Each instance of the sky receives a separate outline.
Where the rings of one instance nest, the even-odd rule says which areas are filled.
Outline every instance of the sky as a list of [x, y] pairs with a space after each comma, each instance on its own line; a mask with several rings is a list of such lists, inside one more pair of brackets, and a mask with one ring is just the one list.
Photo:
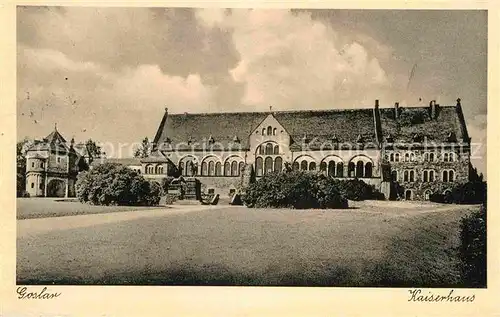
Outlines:
[[392, 107], [396, 101], [402, 106], [428, 105], [431, 99], [442, 105], [455, 105], [457, 97], [461, 98], [469, 133], [476, 145], [473, 150], [473, 163], [485, 174], [486, 162], [487, 56], [487, 11], [415, 10], [330, 10], [151, 8], [27, 7], [18, 7], [17, 22], [17, 112], [18, 138], [42, 138], [53, 130], [56, 123], [59, 131], [68, 139], [74, 137], [77, 142], [89, 139], [111, 144], [140, 142], [141, 138], [154, 136], [166, 108], [171, 113], [254, 111], [283, 110], [359, 108], [373, 107], [374, 99], [379, 99], [382, 107]]

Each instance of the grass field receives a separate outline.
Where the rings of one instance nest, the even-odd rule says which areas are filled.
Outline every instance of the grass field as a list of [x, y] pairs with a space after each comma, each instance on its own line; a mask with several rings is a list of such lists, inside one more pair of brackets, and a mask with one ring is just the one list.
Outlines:
[[19, 237], [17, 243], [17, 280], [18, 284], [202, 285], [303, 285], [328, 286], [460, 287], [455, 255], [452, 249], [458, 242], [458, 220], [477, 206], [416, 205], [384, 202], [357, 203], [350, 210], [275, 210], [222, 206], [218, 208], [187, 213], [167, 214], [156, 217], [131, 220]]
[[26, 219], [52, 217], [68, 216], [84, 214], [88, 214], [105, 213], [157, 208], [159, 207], [143, 207], [121, 206], [95, 206], [87, 204], [83, 204], [73, 199], [57, 199], [59, 200], [48, 198], [19, 198], [16, 200], [17, 204], [17, 219]]

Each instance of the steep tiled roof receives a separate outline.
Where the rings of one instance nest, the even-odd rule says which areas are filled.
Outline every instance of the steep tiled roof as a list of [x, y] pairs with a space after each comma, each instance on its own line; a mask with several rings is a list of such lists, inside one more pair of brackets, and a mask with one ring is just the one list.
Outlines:
[[[422, 138], [426, 137], [428, 141], [441, 142], [446, 142], [450, 133], [454, 134], [458, 140], [464, 138], [464, 131], [462, 128], [456, 106], [438, 106], [438, 117], [431, 118], [430, 107], [407, 107], [400, 109], [400, 116], [397, 120], [394, 118], [395, 110], [388, 108], [380, 109], [382, 132], [385, 137], [391, 136], [395, 142], [413, 142], [415, 134]], [[412, 117], [418, 121], [413, 124], [407, 124]]]
[[[225, 149], [237, 147], [248, 148], [248, 137], [269, 114], [269, 112], [234, 112], [236, 113], [165, 114], [154, 141], [158, 145], [165, 143], [176, 146], [180, 143], [185, 143], [185, 149], [192, 147], [186, 143], [195, 144], [195, 148], [201, 148], [209, 145], [208, 141], [211, 136], [216, 143], [223, 145]], [[309, 141], [314, 139], [318, 142], [330, 141], [333, 135], [337, 135], [339, 142], [356, 143], [360, 134], [364, 142], [370, 142], [375, 141], [374, 130], [373, 109], [358, 109], [354, 110], [290, 111], [273, 112], [274, 116], [292, 136], [293, 142], [301, 142], [304, 134]], [[240, 144], [234, 144], [235, 137], [240, 140]]]
[[99, 158], [92, 161], [91, 166], [94, 166], [105, 163], [115, 163], [125, 165], [127, 166], [134, 165], [138, 166], [141, 165], [141, 160], [138, 158]]
[[55, 151], [59, 153], [66, 153], [69, 151], [69, 147], [67, 146], [66, 141], [62, 135], [55, 128], [50, 134], [41, 141], [35, 141], [30, 147], [29, 145], [28, 151]]
[[62, 135], [56, 129], [53, 131], [45, 138], [43, 139], [50, 143], [56, 142], [56, 140], [59, 140], [61, 144], [62, 143], [66, 143], [66, 141]]
[[160, 125], [158, 134], [155, 140], [155, 144], [168, 143], [173, 145], [177, 145], [181, 143], [186, 143], [185, 148], [191, 148], [187, 144], [188, 140], [193, 144], [198, 144], [197, 147], [201, 148], [204, 144], [208, 145], [208, 141], [211, 135], [216, 143], [223, 144], [224, 148], [232, 147], [234, 137], [237, 136], [241, 142], [241, 146], [245, 148], [248, 147], [248, 137], [257, 126], [261, 122], [265, 119], [268, 113], [258, 112], [246, 112], [244, 113], [217, 113], [185, 114], [164, 114], [168, 117], [162, 121], [163, 125]]

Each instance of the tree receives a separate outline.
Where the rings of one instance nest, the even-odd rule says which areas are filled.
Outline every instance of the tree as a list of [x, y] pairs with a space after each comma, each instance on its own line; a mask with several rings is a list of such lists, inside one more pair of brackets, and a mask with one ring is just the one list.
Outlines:
[[89, 156], [89, 165], [95, 159], [93, 158], [98, 158], [101, 156], [102, 152], [102, 151], [101, 147], [96, 144], [92, 139], [89, 139], [85, 144], [87, 152], [88, 152]]
[[123, 165], [114, 163], [105, 163], [99, 165], [87, 172], [83, 172], [79, 174], [76, 186], [77, 196], [81, 202], [85, 202], [97, 205], [144, 205], [149, 206], [154, 205], [158, 205], [162, 192], [161, 185], [155, 182], [150, 182], [145, 179], [135, 171]]
[[142, 141], [141, 145], [136, 149], [134, 153], [134, 157], [139, 158], [145, 158], [149, 156], [151, 148], [151, 144], [146, 136]]
[[25, 190], [26, 178], [26, 147], [31, 141], [25, 137], [22, 141], [17, 142], [16, 147], [17, 172], [16, 190], [17, 196], [22, 196]]

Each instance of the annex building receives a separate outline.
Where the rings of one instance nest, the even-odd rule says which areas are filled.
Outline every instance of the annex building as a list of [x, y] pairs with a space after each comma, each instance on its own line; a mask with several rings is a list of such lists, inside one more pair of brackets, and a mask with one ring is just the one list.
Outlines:
[[[269, 173], [282, 170], [287, 166], [293, 169], [325, 174], [331, 177], [342, 179], [358, 178], [374, 186], [385, 194], [386, 198], [412, 200], [427, 200], [432, 193], [444, 193], [455, 185], [469, 180], [470, 142], [460, 100], [454, 106], [441, 106], [434, 101], [423, 107], [400, 107], [398, 103], [390, 107], [380, 107], [377, 99], [371, 108], [355, 109], [215, 113], [192, 113], [172, 114], [165, 110], [153, 142], [151, 155], [146, 158], [111, 159], [107, 160], [124, 164], [136, 170], [146, 178], [159, 181], [169, 175], [181, 174], [184, 178], [195, 177], [201, 184], [201, 191], [227, 197], [241, 185], [242, 173], [253, 173], [257, 178]], [[50, 179], [52, 174], [41, 175], [40, 169], [27, 171], [29, 180]], [[67, 182], [69, 187], [74, 186], [72, 167], [67, 170]], [[398, 198], [393, 188], [396, 183], [403, 189]], [[71, 167], [71, 146], [69, 146], [67, 159]], [[55, 136], [48, 136], [47, 141], [50, 145]], [[56, 164], [53, 160], [45, 158], [49, 164]], [[68, 189], [69, 194], [75, 190]], [[27, 189], [31, 184], [28, 180]]]

